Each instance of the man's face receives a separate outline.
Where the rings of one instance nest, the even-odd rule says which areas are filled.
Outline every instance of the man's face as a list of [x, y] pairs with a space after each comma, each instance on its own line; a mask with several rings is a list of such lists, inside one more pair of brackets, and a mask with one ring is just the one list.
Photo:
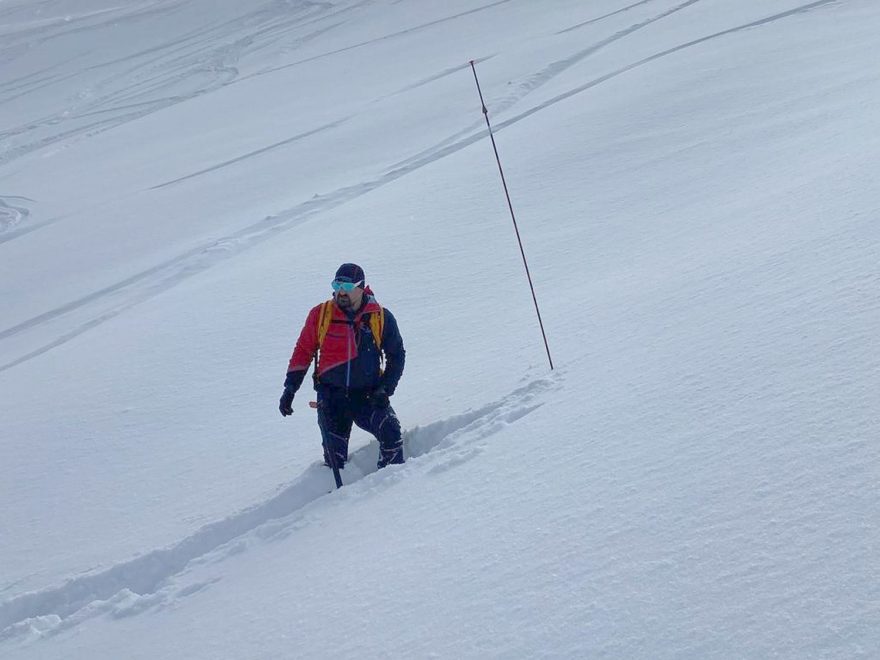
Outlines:
[[351, 289], [351, 283], [343, 282], [337, 280], [333, 282], [334, 296], [338, 306], [343, 310], [356, 309], [360, 307], [364, 295], [363, 282], [353, 283], [356, 285]]

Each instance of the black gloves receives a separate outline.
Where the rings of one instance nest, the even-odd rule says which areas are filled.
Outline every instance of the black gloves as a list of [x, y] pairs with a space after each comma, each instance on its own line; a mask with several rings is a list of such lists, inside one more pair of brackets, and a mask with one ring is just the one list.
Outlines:
[[294, 392], [286, 387], [280, 399], [279, 409], [282, 416], [288, 416], [292, 414], [292, 403], [294, 396]]
[[287, 373], [284, 385], [284, 391], [280, 399], [279, 408], [282, 416], [288, 416], [292, 414], [292, 402], [295, 394], [302, 383], [305, 374], [305, 370], [295, 370]]
[[383, 387], [379, 387], [374, 390], [371, 396], [371, 400], [374, 406], [381, 409], [387, 408], [389, 405], [389, 396]]

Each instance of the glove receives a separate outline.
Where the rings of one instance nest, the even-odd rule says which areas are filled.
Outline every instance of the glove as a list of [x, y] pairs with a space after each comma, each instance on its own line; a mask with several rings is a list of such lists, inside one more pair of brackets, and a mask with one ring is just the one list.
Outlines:
[[373, 405], [377, 408], [383, 409], [389, 407], [389, 396], [383, 387], [379, 387], [372, 392], [371, 399]]
[[294, 396], [294, 392], [286, 388], [285, 388], [280, 399], [279, 409], [282, 416], [288, 416], [292, 414], [292, 403]]

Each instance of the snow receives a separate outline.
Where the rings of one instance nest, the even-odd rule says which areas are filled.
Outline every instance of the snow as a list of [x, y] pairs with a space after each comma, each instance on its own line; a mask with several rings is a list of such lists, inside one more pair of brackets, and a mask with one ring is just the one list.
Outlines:
[[[688, 0], [310, 2], [5, 0], [0, 3], [0, 605], [0, 656], [4, 658], [553, 657], [878, 657], [880, 653], [880, 294], [880, 195], [873, 179], [880, 148], [880, 79], [875, 60], [880, 8], [869, 0]], [[378, 297], [397, 316], [407, 348], [407, 368], [393, 402], [405, 429], [408, 463], [375, 471], [376, 443], [357, 431], [339, 492], [324, 467], [307, 385], [297, 396], [290, 419], [276, 413], [287, 360], [308, 308], [327, 297], [333, 271], [344, 260], [361, 263]], [[550, 372], [471, 72], [476, 61], [556, 365]]]

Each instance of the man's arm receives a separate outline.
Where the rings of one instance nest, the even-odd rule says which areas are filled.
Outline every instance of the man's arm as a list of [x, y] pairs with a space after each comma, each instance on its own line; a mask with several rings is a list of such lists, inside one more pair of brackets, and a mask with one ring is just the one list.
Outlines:
[[385, 352], [386, 364], [380, 385], [389, 396], [393, 394], [402, 375], [405, 363], [405, 350], [396, 319], [386, 307], [381, 349]]
[[310, 311], [297, 341], [290, 360], [284, 385], [285, 389], [293, 394], [298, 390], [318, 349], [317, 326], [321, 304]]

